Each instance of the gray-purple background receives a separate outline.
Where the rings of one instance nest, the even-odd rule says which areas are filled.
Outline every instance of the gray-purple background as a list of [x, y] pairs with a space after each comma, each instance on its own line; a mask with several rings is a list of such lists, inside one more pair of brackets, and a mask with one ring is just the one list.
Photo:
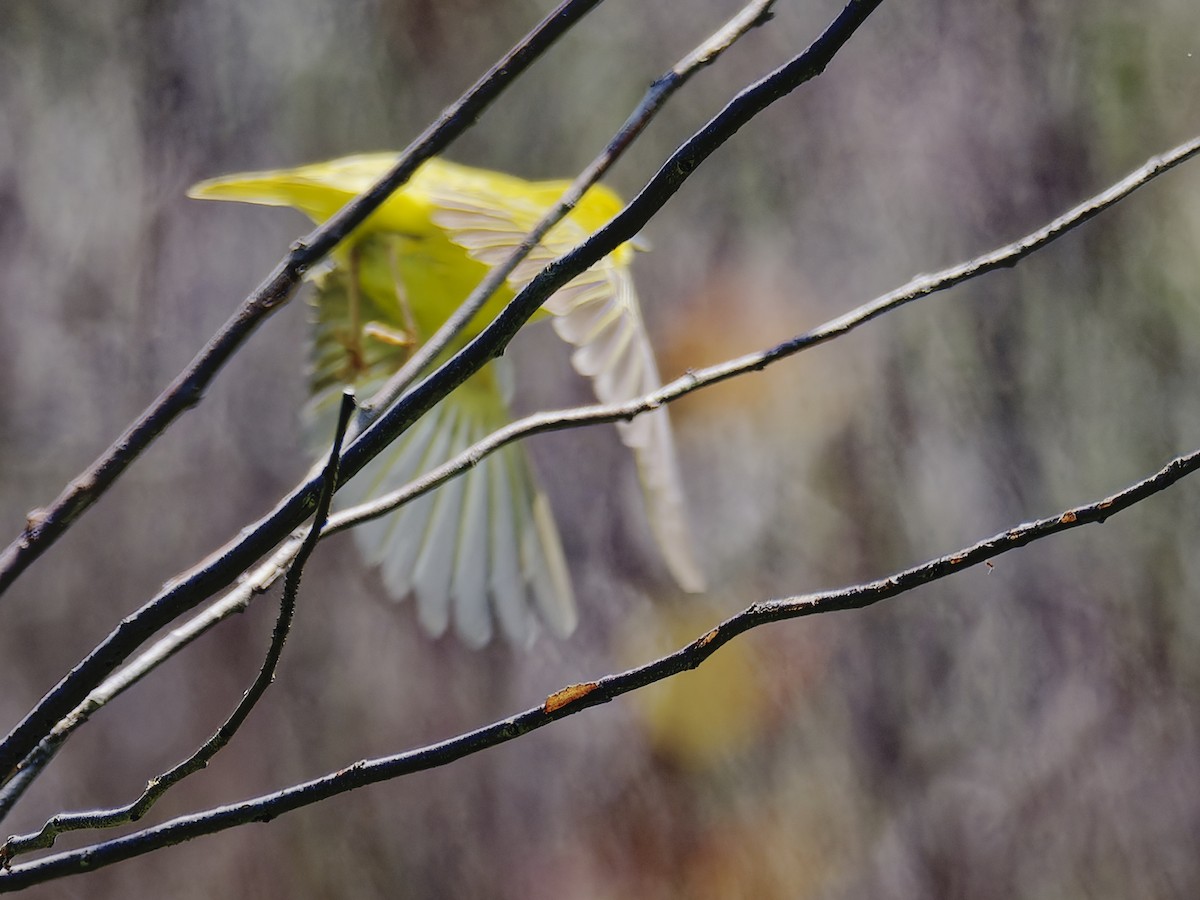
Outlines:
[[[739, 639], [699, 671], [451, 766], [29, 892], [33, 897], [353, 897], [656, 898], [1195, 897], [1200, 890], [1200, 485], [1185, 482], [1129, 513], [1042, 543], [868, 611], [784, 623]], [[536, 704], [552, 690], [646, 660], [695, 636], [752, 601], [873, 579], [1012, 526], [1115, 491], [1200, 445], [1200, 165], [1192, 162], [1019, 267], [920, 302], [789, 362], [688, 398], [672, 408], [710, 593], [679, 596], [648, 541], [631, 465], [609, 427], [535, 439], [533, 449], [559, 518], [582, 610], [576, 636], [522, 654], [500, 642], [478, 653], [420, 634], [411, 606], [392, 606], [345, 536], [321, 546], [306, 575], [295, 631], [273, 690], [226, 753], [158, 805], [150, 821], [258, 794], [371, 757], [437, 740]], [[7, 1], [0, 10], [0, 526], [4, 543], [155, 396], [307, 226], [298, 214], [185, 200], [186, 186], [207, 176], [403, 146], [547, 10], [549, 3], [514, 0]], [[1200, 128], [1200, 7], [1192, 1], [1034, 3], [1005, 0], [924, 0], [884, 4], [824, 74], [738, 133], [652, 222], [635, 272], [665, 377], [772, 344], [904, 282], [1022, 235]], [[209, 392], [0, 602], [0, 726], [5, 730], [88, 649], [162, 584], [264, 511], [307, 470], [297, 416], [304, 397], [304, 301], [271, 318]], [[539, 178], [573, 175], [600, 148], [652, 80], [737, 8], [736, 2], [610, 0], [558, 45], [452, 148], [451, 159]], [[123, 802], [193, 747], [230, 710], [258, 667], [274, 614], [273, 595], [217, 630], [85, 726], [3, 828], [27, 831], [55, 811]], [[671, 149], [743, 85], [805, 46], [837, 11], [836, 2], [779, 3], [776, 16], [680, 93], [608, 180], [629, 197]], [[526, 410], [584, 400], [549, 329], [534, 329], [515, 344]]]

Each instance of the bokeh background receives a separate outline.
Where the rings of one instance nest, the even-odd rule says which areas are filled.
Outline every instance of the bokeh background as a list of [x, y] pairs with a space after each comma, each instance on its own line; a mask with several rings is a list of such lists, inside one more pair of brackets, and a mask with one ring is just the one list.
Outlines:
[[[1195, 897], [1200, 890], [1200, 485], [1186, 482], [1105, 524], [1055, 538], [870, 610], [785, 623], [738, 639], [700, 670], [451, 766], [29, 892], [42, 897]], [[664, 653], [753, 601], [867, 580], [1125, 486], [1200, 443], [1200, 170], [1191, 163], [1015, 269], [920, 302], [831, 345], [672, 406], [710, 592], [679, 596], [649, 543], [631, 466], [609, 427], [538, 438], [532, 445], [561, 524], [582, 611], [572, 640], [473, 651], [419, 634], [411, 606], [390, 604], [345, 537], [324, 544], [307, 572], [298, 620], [275, 687], [225, 754], [159, 804], [151, 820], [257, 794], [352, 763], [440, 739], [538, 703], [548, 692]], [[185, 201], [185, 187], [206, 176], [403, 146], [549, 8], [542, 0], [94, 0], [9, 0], [0, 11], [0, 514], [8, 539], [155, 396], [307, 226], [290, 212]], [[908, 279], [1018, 237], [1200, 128], [1200, 7], [1191, 0], [1039, 4], [1008, 0], [920, 0], [881, 8], [822, 76], [739, 132], [651, 223], [636, 273], [665, 376], [747, 352], [811, 327]], [[297, 301], [264, 326], [211, 390], [0, 603], [0, 716], [6, 729], [82, 654], [168, 579], [267, 509], [306, 469], [297, 415], [304, 398], [305, 304]], [[571, 176], [600, 148], [652, 80], [737, 8], [736, 2], [610, 0], [550, 52], [453, 147], [452, 159], [535, 177]], [[270, 597], [215, 631], [84, 727], [2, 829], [28, 831], [54, 811], [123, 802], [215, 727], [256, 672], [275, 611]], [[626, 196], [738, 88], [806, 45], [836, 12], [837, 2], [791, 2], [677, 97], [609, 179]], [[537, 329], [518, 340], [525, 410], [580, 401], [586, 386], [563, 379], [565, 352]]]

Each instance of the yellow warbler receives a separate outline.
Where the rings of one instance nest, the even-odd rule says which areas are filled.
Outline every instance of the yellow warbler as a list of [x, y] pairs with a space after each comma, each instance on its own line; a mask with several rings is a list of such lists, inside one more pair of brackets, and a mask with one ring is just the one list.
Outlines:
[[[536, 182], [434, 159], [428, 161], [333, 252], [330, 264], [309, 277], [316, 289], [309, 424], [322, 437], [343, 386], [351, 385], [368, 397], [448, 318], [492, 266], [502, 261], [569, 185], [563, 181]], [[452, 620], [463, 641], [478, 646], [490, 640], [494, 617], [511, 640], [525, 643], [535, 635], [539, 616], [555, 634], [567, 635], [577, 622], [571, 585], [550, 505], [537, 486], [523, 448], [512, 443], [436, 491], [356, 530], [359, 546], [394, 599], [415, 595], [420, 623], [433, 635], [443, 635]], [[544, 306], [558, 335], [575, 347], [571, 362], [603, 402], [625, 401], [661, 385], [629, 271], [633, 248], [627, 243], [556, 293]], [[509, 422], [510, 378], [503, 358], [488, 364], [415, 425], [341, 491], [342, 498], [357, 502], [401, 486]], [[349, 157], [294, 169], [232, 175], [202, 182], [188, 192], [192, 197], [294, 207], [320, 223], [376, 181], [397, 161], [393, 152]], [[618, 426], [623, 442], [634, 451], [652, 531], [676, 580], [687, 591], [703, 590], [703, 579], [693, 554], [667, 412], [660, 409]], [[516, 270], [450, 350], [477, 334], [545, 263], [568, 250], [608, 221], [622, 206], [611, 190], [594, 186]]]

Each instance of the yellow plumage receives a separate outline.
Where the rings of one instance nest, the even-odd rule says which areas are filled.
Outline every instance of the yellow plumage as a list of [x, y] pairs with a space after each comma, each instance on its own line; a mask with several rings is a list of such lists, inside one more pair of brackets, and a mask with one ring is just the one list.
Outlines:
[[[567, 181], [534, 182], [434, 159], [427, 162], [334, 252], [329, 266], [310, 277], [316, 288], [310, 424], [321, 435], [343, 386], [350, 384], [366, 397], [404, 363], [413, 348], [428, 339], [496, 263], [500, 263], [568, 187]], [[535, 634], [537, 617], [562, 636], [574, 629], [575, 613], [570, 581], [549, 504], [538, 489], [522, 448], [511, 444], [443, 488], [357, 530], [359, 545], [394, 597], [416, 596], [420, 621], [431, 634], [441, 635], [452, 621], [463, 640], [477, 646], [490, 639], [495, 619], [510, 639], [525, 643]], [[660, 386], [629, 271], [633, 250], [627, 243], [550, 298], [537, 318], [550, 317], [557, 333], [576, 348], [571, 360], [577, 371], [590, 378], [601, 402], [626, 401]], [[472, 377], [346, 486], [340, 495], [354, 503], [400, 486], [507, 423], [509, 393], [502, 359]], [[350, 157], [295, 169], [233, 175], [199, 183], [189, 196], [293, 207], [321, 223], [394, 166], [396, 154], [383, 153]], [[652, 529], [673, 574], [685, 590], [701, 591], [704, 582], [692, 551], [666, 409], [618, 425], [623, 441], [635, 452]], [[598, 185], [548, 234], [449, 349], [457, 349], [489, 323], [514, 294], [546, 264], [607, 222], [622, 206], [614, 193]]]

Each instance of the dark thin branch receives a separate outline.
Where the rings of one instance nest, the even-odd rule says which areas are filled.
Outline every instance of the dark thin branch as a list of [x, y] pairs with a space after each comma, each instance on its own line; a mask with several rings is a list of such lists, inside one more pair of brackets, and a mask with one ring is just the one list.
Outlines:
[[[234, 614], [244, 611], [256, 596], [264, 593], [282, 576], [288, 572], [308, 531], [303, 530], [283, 544], [268, 561], [258, 566], [250, 576], [240, 580], [235, 588], [188, 621], [174, 628], [103, 682], [69, 715], [56, 724], [54, 728], [22, 762], [16, 775], [0, 789], [0, 823], [4, 820], [15, 805], [74, 732], [98, 710], [148, 675], [159, 666], [209, 630]], [[329, 532], [322, 530], [322, 538]]]
[[576, 206], [586, 191], [604, 175], [652, 120], [668, 99], [698, 71], [711, 64], [743, 35], [769, 19], [775, 0], [754, 0], [652, 84], [644, 97], [603, 150], [577, 177], [555, 205], [548, 210], [503, 263], [492, 269], [448, 319], [379, 390], [374, 396], [361, 407], [354, 436], [376, 418], [377, 412], [392, 405], [468, 325], [478, 312], [550, 230]]
[[[316, 264], [402, 184], [422, 162], [440, 152], [477, 120], [482, 111], [561, 35], [603, 0], [565, 0], [404, 150], [394, 168], [384, 178], [295, 245], [182, 372], [138, 418], [95, 462], [73, 480], [50, 506], [29, 512], [23, 533], [0, 554], [0, 594], [65, 531], [180, 414], [199, 403], [209, 383], [256, 328], [293, 296], [305, 271]], [[0, 774], [9, 768], [0, 762]]]
[[252, 822], [267, 822], [278, 816], [358, 788], [445, 765], [509, 741], [571, 715], [608, 702], [624, 694], [699, 666], [721, 646], [744, 632], [769, 623], [821, 613], [864, 608], [977, 565], [1038, 540], [1087, 524], [1099, 523], [1161, 491], [1200, 468], [1199, 450], [1174, 460], [1153, 475], [1109, 497], [1032, 522], [1017, 525], [970, 546], [872, 582], [836, 590], [755, 603], [673, 653], [626, 672], [562, 688], [531, 709], [445, 741], [389, 757], [361, 761], [317, 779], [264, 796], [178, 818], [143, 831], [21, 865], [0, 873], [0, 892], [20, 889], [39, 883], [92, 870], [205, 835]]
[[203, 769], [233, 738], [273, 681], [293, 621], [302, 572], [318, 542], [328, 517], [343, 441], [355, 405], [352, 391], [344, 394], [332, 445], [324, 469], [324, 485], [313, 521], [285, 577], [279, 611], [267, 652], [256, 678], [225, 722], [189, 757], [158, 777], [151, 779], [142, 794], [135, 800], [119, 808], [54, 815], [36, 833], [12, 836], [0, 846], [0, 866], [7, 867], [12, 859], [24, 853], [52, 847], [60, 834], [79, 830], [112, 828], [140, 820], [167, 791], [187, 777]]
[[[821, 72], [882, 0], [852, 0], [811, 47], [779, 69], [737, 95], [718, 115], [677, 150], [648, 185], [619, 215], [580, 246], [548, 266], [481, 333], [371, 425], [343, 453], [341, 482], [353, 476], [392, 440], [491, 359], [502, 353], [509, 341], [548, 296], [637, 233], [706, 158], [763, 109]], [[12, 778], [18, 765], [59, 720], [70, 714], [98, 685], [155, 632], [228, 585], [312, 513], [322, 480], [317, 474], [293, 490], [272, 511], [191, 572], [168, 584], [160, 594], [125, 619], [51, 690], [0, 743], [0, 783]]]

